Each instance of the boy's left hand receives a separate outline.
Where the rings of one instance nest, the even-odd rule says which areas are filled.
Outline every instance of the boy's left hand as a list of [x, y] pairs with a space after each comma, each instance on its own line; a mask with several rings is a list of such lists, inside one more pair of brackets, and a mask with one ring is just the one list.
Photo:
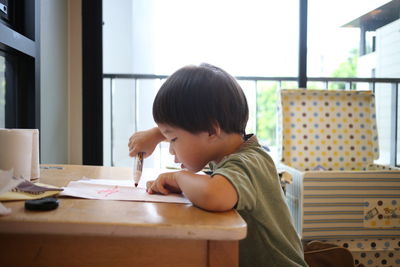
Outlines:
[[168, 173], [163, 173], [159, 175], [157, 179], [153, 181], [148, 181], [146, 185], [148, 194], [152, 194], [157, 193], [166, 195], [172, 193], [182, 193], [181, 189], [177, 183], [175, 178], [175, 174], [179, 172], [166, 172]]

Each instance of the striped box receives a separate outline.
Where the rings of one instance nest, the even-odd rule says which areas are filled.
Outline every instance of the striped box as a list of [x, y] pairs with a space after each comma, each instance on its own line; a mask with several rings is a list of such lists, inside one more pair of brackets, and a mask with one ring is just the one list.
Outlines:
[[327, 239], [392, 238], [400, 238], [400, 170], [385, 170], [376, 165], [370, 165], [363, 171], [302, 171], [286, 166], [281, 166], [289, 171], [293, 176], [293, 183], [286, 187], [286, 195], [289, 207], [293, 216], [296, 229], [303, 240]]

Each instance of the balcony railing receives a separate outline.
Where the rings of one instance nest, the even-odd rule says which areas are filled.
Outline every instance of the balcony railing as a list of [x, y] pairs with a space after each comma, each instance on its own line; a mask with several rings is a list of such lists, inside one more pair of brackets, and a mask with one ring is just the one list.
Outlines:
[[[105, 124], [104, 129], [105, 164], [129, 166], [128, 162], [120, 159], [127, 158], [127, 140], [133, 132], [151, 127], [151, 105], [154, 96], [166, 75], [140, 74], [103, 74], [104, 88], [103, 94], [104, 102], [104, 110], [103, 115]], [[372, 90], [375, 94], [376, 98], [378, 133], [380, 140], [380, 151], [381, 157], [379, 163], [399, 166], [400, 160], [400, 149], [398, 140], [399, 112], [399, 78], [344, 78], [322, 77], [309, 77], [307, 81], [307, 88], [318, 89], [368, 90]], [[236, 79], [241, 83], [249, 102], [250, 114], [249, 124], [253, 132], [257, 132], [257, 91], [262, 83], [274, 84], [275, 89], [297, 89], [297, 77], [270, 77], [248, 76], [237, 76]], [[127, 124], [125, 119], [133, 113], [132, 117]], [[133, 105], [125, 108], [124, 105]], [[130, 125], [125, 128], [125, 124]], [[124, 93], [120, 94], [123, 89]]]
[[[319, 88], [324, 89], [328, 88], [329, 83], [343, 83], [347, 84], [350, 88], [353, 84], [362, 83], [369, 83], [374, 89], [376, 84], [382, 83], [386, 83], [393, 84], [397, 87], [400, 82], [400, 78], [353, 78], [321, 77], [307, 77], [308, 82], [320, 82], [326, 84], [325, 88]], [[103, 78], [112, 80], [115, 79], [129, 79], [133, 80], [148, 79], [153, 80], [158, 79], [160, 80], [165, 79], [169, 76], [165, 75], [143, 74], [103, 74]], [[234, 77], [238, 80], [257, 81], [271, 81], [281, 83], [285, 81], [297, 82], [297, 77], [274, 77], [252, 76], [238, 76]]]

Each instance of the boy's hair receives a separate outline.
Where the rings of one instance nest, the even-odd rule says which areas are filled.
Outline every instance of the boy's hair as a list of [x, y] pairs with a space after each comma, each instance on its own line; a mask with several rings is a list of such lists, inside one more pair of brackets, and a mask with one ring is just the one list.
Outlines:
[[227, 133], [234, 133], [245, 134], [245, 129], [248, 119], [248, 107], [246, 98], [242, 89], [236, 80], [229, 74], [225, 71], [212, 65], [204, 63], [198, 66], [186, 66], [173, 73], [164, 83], [161, 87], [156, 96], [153, 105], [153, 116], [156, 123], [164, 123], [194, 133], [205, 132], [212, 132], [216, 122], [222, 130]]

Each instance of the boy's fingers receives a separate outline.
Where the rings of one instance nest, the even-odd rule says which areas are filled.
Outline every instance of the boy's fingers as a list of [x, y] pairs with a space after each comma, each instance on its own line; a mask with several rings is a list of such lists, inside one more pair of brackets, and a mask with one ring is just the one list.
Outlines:
[[152, 185], [154, 182], [155, 181], [148, 181], [147, 180], [146, 185], [147, 190], [150, 190]]
[[159, 187], [158, 190], [161, 194], [166, 195], [170, 194], [169, 193], [169, 192], [165, 187], [161, 186], [160, 185], [160, 189]]
[[156, 193], [160, 193], [163, 194], [158, 188], [156, 182], [157, 181], [148, 181], [146, 184], [147, 192], [150, 194]]
[[170, 191], [167, 187], [166, 188], [167, 184], [163, 184], [158, 180], [154, 180], [156, 181], [147, 181], [146, 184], [146, 191], [151, 194], [155, 193], [164, 194], [162, 195], [167, 195], [171, 192]]
[[133, 136], [132, 135], [129, 139], [128, 146], [131, 146], [132, 144], [132, 140]]
[[149, 189], [150, 189], [152, 193], [157, 193], [165, 195], [168, 195], [170, 193], [168, 189], [158, 180], [155, 180], [151, 185]]

